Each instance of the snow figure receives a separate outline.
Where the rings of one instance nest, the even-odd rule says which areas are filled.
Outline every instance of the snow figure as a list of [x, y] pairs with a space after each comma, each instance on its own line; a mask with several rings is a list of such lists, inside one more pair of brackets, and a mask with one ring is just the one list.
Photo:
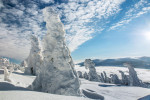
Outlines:
[[83, 74], [83, 78], [87, 79], [88, 81], [89, 77], [88, 79], [88, 74], [86, 72]]
[[76, 72], [78, 73], [78, 77], [81, 78], [83, 78], [82, 73], [81, 71]]
[[121, 83], [121, 84], [125, 85], [129, 85], [128, 77], [129, 76], [125, 75], [123, 71], [119, 71], [120, 74], [121, 72], [121, 78], [122, 76]]
[[65, 43], [65, 32], [64, 27], [62, 23], [59, 18], [58, 14], [52, 8], [48, 7], [43, 10], [44, 15], [44, 19], [46, 22], [47, 33], [44, 38], [43, 41], [43, 61], [42, 68], [40, 73], [36, 78], [32, 84], [31, 87], [33, 90], [41, 91], [54, 94], [67, 95], [77, 96], [80, 95], [80, 91], [79, 88], [80, 86], [78, 77], [76, 72], [74, 69], [74, 64], [68, 48], [67, 47]]
[[115, 74], [110, 74], [111, 79], [111, 83], [116, 84], [120, 84], [120, 81], [117, 75]]
[[12, 69], [10, 73], [6, 67], [4, 67], [4, 81], [12, 82], [11, 81], [9, 78], [9, 77], [12, 72]]
[[141, 82], [138, 77], [136, 71], [133, 69], [135, 68], [130, 65], [131, 64], [125, 63], [124, 66], [127, 66], [129, 70], [129, 78], [130, 86], [141, 86]]
[[41, 62], [42, 64], [42, 59], [40, 58], [42, 58], [40, 54], [41, 50], [39, 46], [39, 42], [37, 38], [33, 35], [31, 35], [31, 48], [30, 53], [27, 59], [26, 60], [27, 67], [25, 69], [25, 73], [27, 74], [38, 75], [40, 70]]
[[27, 63], [25, 59], [24, 61], [21, 62], [20, 67], [27, 67]]
[[90, 81], [100, 81], [97, 73], [96, 72], [95, 65], [92, 61], [91, 59], [86, 59], [84, 63], [85, 68], [88, 68], [89, 70], [88, 76]]

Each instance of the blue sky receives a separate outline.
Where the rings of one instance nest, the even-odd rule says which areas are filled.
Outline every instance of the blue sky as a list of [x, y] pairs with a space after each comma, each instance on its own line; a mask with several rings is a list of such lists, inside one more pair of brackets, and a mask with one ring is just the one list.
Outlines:
[[[101, 34], [97, 34], [95, 37], [81, 45], [78, 49], [73, 52], [72, 54], [75, 59], [81, 58], [79, 61], [86, 58], [97, 59], [97, 58], [101, 59], [110, 58], [131, 57], [150, 56], [149, 52], [150, 48], [149, 46], [150, 44], [150, 38], [147, 39], [144, 35], [143, 31], [148, 31], [148, 33], [145, 33], [150, 35], [150, 14], [145, 14], [140, 17], [133, 20], [128, 24], [125, 25], [119, 29], [108, 31], [102, 32]], [[80, 54], [80, 55], [77, 54], [81, 53]]]
[[30, 48], [30, 44], [29, 35], [34, 34], [41, 39], [46, 33], [45, 23], [43, 19], [42, 9], [49, 6], [53, 7], [59, 15], [65, 27], [66, 33], [66, 42], [69, 48], [72, 53], [73, 59], [76, 61], [84, 60], [86, 58], [112, 58], [125, 57], [146, 56], [150, 56], [150, 46], [149, 48], [150, 40], [150, 0], [54, 0], [0, 0], [0, 56], [8, 57], [19, 60], [24, 60], [28, 56]]

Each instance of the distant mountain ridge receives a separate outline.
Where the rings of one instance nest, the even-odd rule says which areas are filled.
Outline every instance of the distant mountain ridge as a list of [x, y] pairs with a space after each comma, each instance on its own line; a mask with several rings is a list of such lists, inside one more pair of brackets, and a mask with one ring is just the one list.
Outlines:
[[[128, 58], [124, 58], [112, 59], [106, 59], [104, 60], [100, 59], [96, 59], [92, 60], [95, 64], [97, 66], [123, 66], [124, 63], [130, 63], [133, 67], [138, 68], [143, 68], [150, 69], [150, 57], [148, 57], [144, 56], [144, 57], [133, 58], [129, 58], [128, 56]], [[78, 63], [77, 65], [84, 66], [84, 62], [80, 62], [82, 63]]]

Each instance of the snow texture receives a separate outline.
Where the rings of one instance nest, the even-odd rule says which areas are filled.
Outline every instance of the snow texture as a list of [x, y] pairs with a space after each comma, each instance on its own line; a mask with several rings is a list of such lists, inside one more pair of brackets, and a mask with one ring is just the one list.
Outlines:
[[52, 8], [48, 7], [43, 10], [44, 15], [44, 19], [46, 22], [47, 33], [44, 38], [43, 41], [43, 61], [42, 68], [40, 73], [36, 78], [31, 87], [34, 90], [46, 92], [54, 94], [69, 95], [76, 96], [80, 95], [79, 88], [80, 86], [77, 74], [75, 70], [74, 69], [74, 64], [71, 57], [69, 50], [66, 45], [65, 42], [65, 32], [64, 27], [62, 23], [59, 18], [58, 14]]
[[27, 67], [25, 69], [25, 73], [27, 74], [38, 75], [40, 73], [40, 69], [42, 62], [42, 58], [40, 54], [41, 50], [39, 46], [39, 43], [38, 38], [33, 35], [31, 35], [31, 48], [30, 53], [27, 59], [26, 60], [25, 62], [24, 60], [24, 64], [28, 63], [27, 64]]
[[91, 92], [91, 91], [82, 90], [82, 93], [87, 97], [93, 99], [100, 100], [104, 100], [104, 97], [103, 96], [96, 93]]
[[86, 59], [84, 63], [85, 67], [85, 68], [89, 69], [88, 77], [90, 81], [100, 81], [97, 73], [95, 68], [95, 64], [93, 63], [91, 59]]

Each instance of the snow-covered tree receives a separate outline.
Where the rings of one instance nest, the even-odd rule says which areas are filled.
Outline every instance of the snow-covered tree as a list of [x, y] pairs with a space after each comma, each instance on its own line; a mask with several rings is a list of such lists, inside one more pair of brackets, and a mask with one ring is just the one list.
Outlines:
[[83, 78], [87, 79], [88, 81], [89, 78], [87, 73], [86, 72], [83, 74]]
[[121, 72], [121, 84], [125, 85], [129, 85], [129, 79], [127, 75], [125, 75], [123, 71], [119, 71], [120, 74]]
[[44, 38], [43, 41], [43, 61], [42, 68], [39, 75], [38, 75], [34, 81], [31, 86], [32, 89], [35, 90], [51, 93], [55, 94], [68, 95], [79, 95], [79, 88], [80, 86], [78, 77], [76, 72], [74, 69], [74, 64], [68, 48], [67, 47], [65, 43], [65, 32], [64, 27], [62, 23], [59, 18], [58, 14], [54, 11], [54, 9], [48, 7], [43, 10], [44, 15], [44, 19], [46, 22], [47, 33]]
[[81, 78], [83, 78], [82, 72], [80, 71], [76, 72], [78, 73], [78, 77]]
[[25, 59], [24, 61], [21, 62], [20, 67], [27, 67], [27, 63]]
[[100, 81], [99, 78], [98, 74], [97, 73], [95, 68], [95, 64], [93, 63], [91, 59], [86, 59], [84, 63], [85, 68], [88, 69], [89, 69], [88, 77], [90, 81]]
[[7, 68], [7, 67], [4, 66], [3, 69], [4, 67], [4, 81], [12, 82], [11, 81], [9, 77], [13, 70], [12, 70], [9, 72]]
[[110, 79], [107, 75], [105, 71], [103, 71], [104, 75], [104, 82], [106, 83], [110, 83]]
[[24, 64], [27, 64], [24, 66], [28, 66], [25, 68], [25, 73], [28, 74], [38, 75], [39, 73], [42, 61], [42, 58], [40, 54], [41, 50], [39, 46], [39, 43], [38, 38], [33, 35], [31, 35], [31, 48], [30, 53], [27, 59], [26, 60], [25, 62], [24, 60]]
[[10, 62], [9, 59], [5, 58], [0, 58], [0, 67], [5, 66], [5, 67], [10, 66]]
[[117, 75], [115, 74], [111, 74], [110, 76], [111, 78], [110, 79], [111, 81], [110, 82], [114, 84], [120, 84], [120, 81]]
[[129, 71], [129, 80], [130, 86], [141, 86], [141, 82], [138, 77], [136, 71], [133, 69], [135, 68], [130, 65], [131, 64], [125, 63], [124, 66], [128, 66], [127, 67]]

